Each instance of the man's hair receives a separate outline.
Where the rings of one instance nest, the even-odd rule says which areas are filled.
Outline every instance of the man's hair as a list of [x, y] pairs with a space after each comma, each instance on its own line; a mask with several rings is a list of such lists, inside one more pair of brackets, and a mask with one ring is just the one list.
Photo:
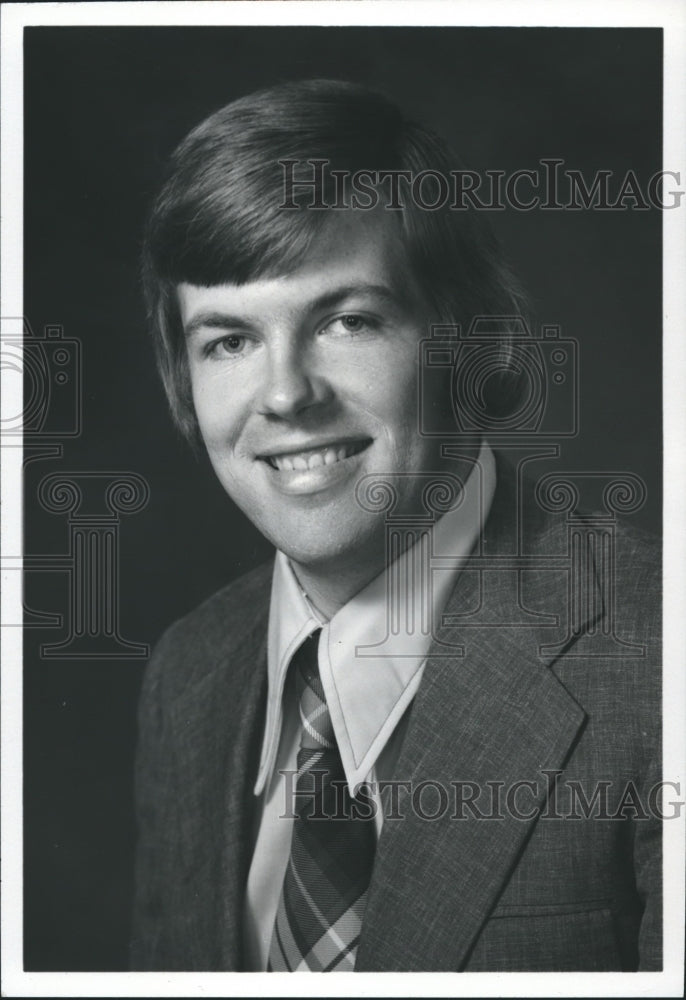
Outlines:
[[[350, 176], [358, 171], [408, 171], [413, 178], [423, 171], [436, 171], [446, 178], [460, 166], [440, 137], [406, 118], [390, 100], [361, 86], [334, 80], [305, 80], [272, 87], [231, 102], [194, 128], [173, 153], [165, 181], [150, 213], [144, 241], [143, 280], [159, 368], [174, 419], [186, 437], [197, 442], [198, 429], [193, 406], [185, 342], [175, 288], [181, 281], [204, 287], [286, 275], [297, 269], [322, 226], [341, 208], [306, 208], [312, 202], [334, 206], [336, 170]], [[468, 324], [475, 315], [517, 315], [524, 312], [524, 296], [504, 261], [483, 212], [450, 210], [449, 203], [429, 211], [401, 192], [402, 208], [390, 209], [398, 219], [398, 232], [414, 277], [433, 315], [427, 315], [427, 337], [431, 323]], [[312, 160], [324, 160], [318, 192], [295, 184], [293, 198], [299, 209], [284, 207], [286, 170], [293, 170], [294, 179], [313, 178]], [[297, 163], [287, 169], [280, 161]]]

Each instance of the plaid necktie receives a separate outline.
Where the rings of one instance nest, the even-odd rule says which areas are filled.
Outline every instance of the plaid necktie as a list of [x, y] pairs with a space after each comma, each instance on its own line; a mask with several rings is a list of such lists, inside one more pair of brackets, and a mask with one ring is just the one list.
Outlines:
[[296, 655], [296, 680], [299, 697], [302, 733], [297, 765], [292, 843], [270, 949], [268, 971], [353, 971], [375, 848], [374, 818], [361, 818], [349, 793], [317, 665], [318, 631], [300, 647]]

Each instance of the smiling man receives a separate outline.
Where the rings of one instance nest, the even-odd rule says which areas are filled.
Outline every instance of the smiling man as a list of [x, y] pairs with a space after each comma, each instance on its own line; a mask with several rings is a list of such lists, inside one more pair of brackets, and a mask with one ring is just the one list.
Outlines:
[[[237, 100], [199, 125], [177, 149], [150, 218], [145, 250], [145, 278], [160, 368], [175, 421], [191, 441], [202, 442], [223, 488], [276, 549], [275, 559], [215, 595], [163, 635], [148, 666], [141, 699], [137, 781], [139, 840], [132, 956], [134, 968], [166, 970], [604, 970], [660, 967], [660, 832], [651, 797], [659, 775], [659, 690], [654, 602], [647, 600], [655, 564], [647, 543], [627, 536], [614, 581], [626, 655], [614, 660], [583, 651], [585, 634], [606, 633], [603, 599], [587, 601], [590, 618], [569, 618], [572, 639], [557, 646], [545, 626], [567, 620], [566, 525], [545, 512], [474, 432], [448, 447], [424, 426], [419, 403], [425, 373], [420, 346], [434, 324], [469, 324], [476, 315], [517, 316], [523, 300], [479, 214], [427, 208], [428, 184], [420, 200], [399, 198], [398, 179], [449, 177], [452, 161], [441, 140], [409, 121], [388, 101], [351, 84], [305, 80]], [[510, 326], [492, 360], [500, 414], [512, 386]], [[436, 426], [456, 425], [450, 392], [429, 399]], [[509, 560], [525, 537], [529, 570], [513, 572]], [[525, 620], [513, 619], [513, 587], [525, 587]], [[357, 202], [341, 194], [348, 178], [356, 179]], [[598, 788], [608, 793], [597, 816]]]
[[385, 554], [384, 519], [361, 507], [354, 490], [358, 480], [372, 473], [388, 473], [400, 483], [397, 514], [414, 515], [421, 511], [420, 493], [425, 484], [416, 472], [440, 472], [443, 465], [436, 439], [419, 435], [417, 346], [425, 333], [428, 310], [398, 239], [397, 220], [380, 210], [334, 215], [313, 239], [301, 265], [293, 274], [205, 288], [181, 282], [178, 291], [180, 318], [186, 334], [194, 408], [208, 453], [222, 486], [276, 548], [288, 555], [299, 581], [321, 612], [331, 616], [383, 569]]

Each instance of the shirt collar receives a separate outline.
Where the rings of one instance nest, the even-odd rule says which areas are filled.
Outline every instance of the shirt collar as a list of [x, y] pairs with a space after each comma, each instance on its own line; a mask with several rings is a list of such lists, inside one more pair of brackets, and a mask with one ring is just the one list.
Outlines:
[[277, 550], [271, 590], [267, 646], [268, 668], [268, 695], [264, 737], [255, 794], [261, 793], [274, 767], [281, 730], [283, 691], [290, 661], [295, 652], [311, 633], [325, 624], [300, 587], [286, 556]]
[[[320, 674], [347, 780], [353, 795], [359, 783], [365, 780], [417, 690], [435, 627], [464, 560], [470, 553], [487, 517], [495, 487], [495, 460], [490, 448], [484, 441], [479, 457], [466, 481], [461, 503], [429, 528], [429, 535], [417, 541], [325, 623], [304, 594], [284, 553], [277, 552], [271, 595], [268, 638], [268, 700], [264, 739], [255, 793], [260, 794], [274, 769], [281, 729], [284, 684], [291, 658], [304, 639], [318, 628], [323, 628], [319, 646]], [[449, 569], [428, 573], [429, 588], [422, 568], [432, 553], [449, 556]], [[390, 624], [391, 605], [388, 594], [403, 593], [404, 600], [395, 604], [401, 611]]]

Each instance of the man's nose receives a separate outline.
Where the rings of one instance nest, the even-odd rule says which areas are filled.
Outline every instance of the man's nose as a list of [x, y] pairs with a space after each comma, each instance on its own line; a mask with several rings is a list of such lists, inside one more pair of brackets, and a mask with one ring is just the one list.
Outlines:
[[260, 391], [259, 409], [263, 414], [289, 420], [309, 407], [327, 402], [331, 395], [331, 388], [325, 376], [316, 370], [310, 353], [305, 347], [289, 343], [277, 345], [268, 351], [268, 363], [263, 384]]

